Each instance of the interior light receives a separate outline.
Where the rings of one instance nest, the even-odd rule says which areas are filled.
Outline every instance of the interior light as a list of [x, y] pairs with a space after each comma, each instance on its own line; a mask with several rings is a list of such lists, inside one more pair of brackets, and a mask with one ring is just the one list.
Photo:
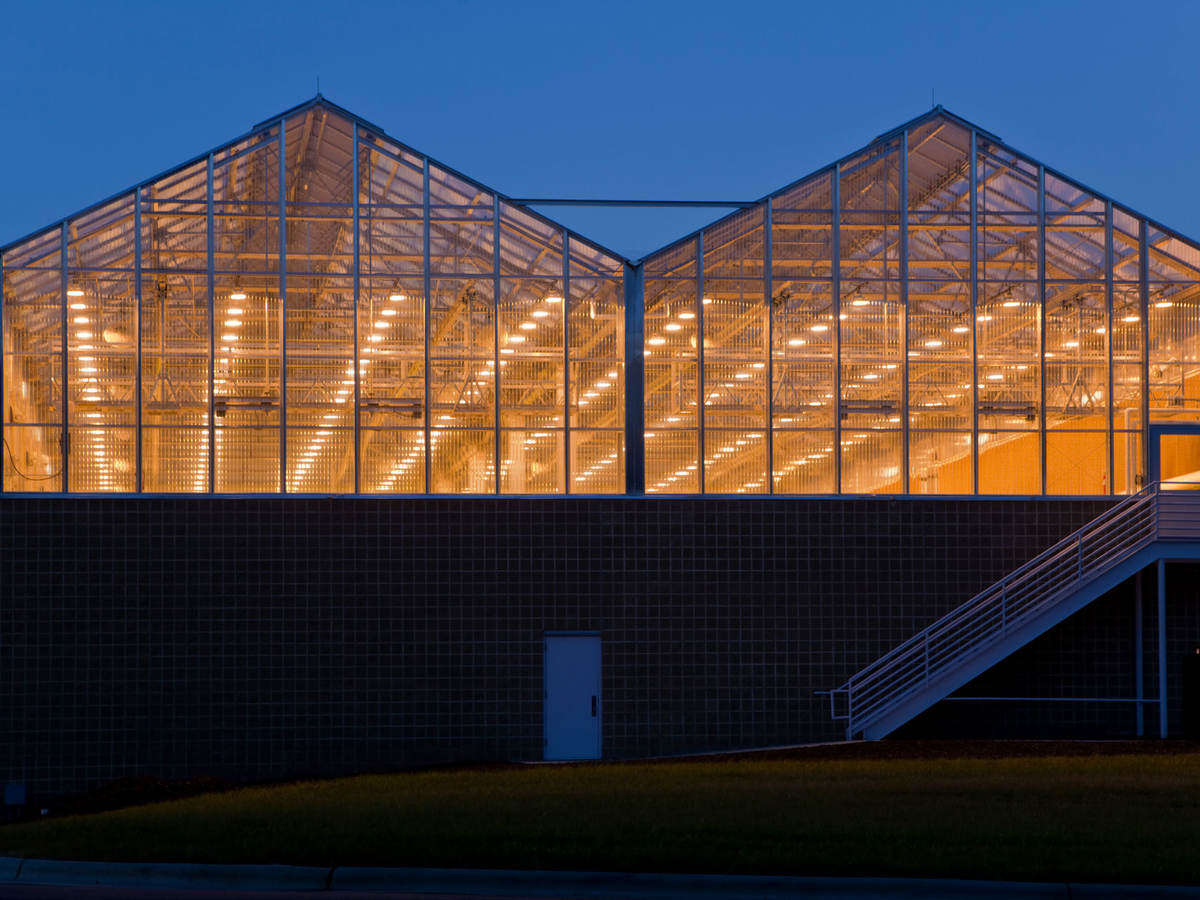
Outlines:
[[1002, 303], [1002, 306], [1006, 308], [1014, 308], [1021, 306], [1020, 301], [1014, 300], [1009, 300]]
[[664, 327], [665, 331], [677, 332], [681, 330], [683, 326], [676, 322], [667, 323]]
[[406, 299], [406, 295], [398, 293], [393, 293], [389, 295], [388, 300], [391, 302], [401, 302]]
[[235, 318], [231, 318], [224, 321], [225, 327], [238, 327], [242, 324], [240, 320]]
[[1122, 321], [1126, 323], [1134, 323], [1139, 321], [1140, 317], [1136, 315], [1128, 315], [1123, 317]]
[[80, 289], [74, 288], [76, 289], [68, 289], [66, 293], [67, 297], [80, 297], [84, 296], [84, 291]]
[[380, 320], [374, 323], [374, 327], [378, 329], [385, 329], [390, 327], [390, 322]]
[[545, 298], [545, 303], [557, 304], [562, 302], [562, 296], [549, 296]]
[[704, 297], [702, 300], [703, 305], [709, 305], [713, 303], [713, 299], [710, 297]]
[[534, 318], [544, 318], [550, 315], [549, 311], [538, 309], [540, 310], [535, 310], [530, 314]]
[[793, 338], [788, 340], [788, 346], [797, 347], [806, 345], [807, 341], [801, 338]]
[[234, 342], [238, 339], [236, 334], [228, 333], [223, 335], [222, 336], [222, 341], [227, 342]]
[[235, 301], [243, 301], [247, 299], [247, 295], [241, 291], [235, 291], [229, 295], [229, 299]]
[[86, 309], [86, 304], [82, 303], [73, 303], [69, 305], [69, 309], [76, 310], [81, 310]]
[[984, 322], [988, 322], [992, 320], [992, 316], [985, 314], [981, 314], [977, 316], [977, 321]]
[[986, 376], [988, 380], [996, 381], [1003, 379], [1003, 373], [993, 373]]
[[1106, 333], [1106, 329], [1102, 326], [1095, 328], [1095, 333], [1100, 334], [1102, 335]]
[[228, 314], [232, 316], [239, 316], [243, 314], [244, 310], [241, 308], [233, 307], [228, 310]]
[[1064, 345], [1067, 348], [1075, 348], [1079, 347], [1079, 341], [1076, 340], [1066, 341]]
[[968, 333], [969, 329], [967, 326], [957, 326], [952, 329], [953, 333], [960, 334]]
[[74, 317], [72, 321], [75, 324], [89, 324], [89, 318], [84, 316], [80, 316], [78, 317]]
[[376, 343], [384, 341], [383, 335], [375, 334], [369, 335], [369, 340]]
[[856, 299], [852, 301], [852, 305], [856, 307], [860, 307], [864, 306], [869, 305], [870, 301], [865, 299]]
[[649, 344], [653, 346], [660, 346], [666, 343], [666, 339], [662, 337], [656, 337], [651, 337], [648, 341]]
[[939, 348], [943, 346], [943, 341], [936, 339], [931, 339], [924, 342], [926, 343], [923, 345], [928, 348]]
[[685, 320], [695, 319], [695, 312], [691, 311], [683, 311], [678, 314], [678, 318]]
[[1159, 301], [1154, 304], [1156, 308], [1169, 308], [1173, 306], [1173, 301]]
[[829, 326], [824, 324], [816, 324], [811, 326], [810, 325], [810, 330], [817, 333], [821, 333], [825, 332], [829, 330]]
[[532, 322], [522, 322], [519, 327], [523, 330], [535, 330], [537, 327], [536, 323]]
[[90, 340], [93, 336], [92, 332], [86, 331], [80, 331], [76, 333], [76, 337], [81, 340]]
[[512, 335], [508, 337], [508, 342], [517, 344], [525, 342], [525, 337], [522, 335]]

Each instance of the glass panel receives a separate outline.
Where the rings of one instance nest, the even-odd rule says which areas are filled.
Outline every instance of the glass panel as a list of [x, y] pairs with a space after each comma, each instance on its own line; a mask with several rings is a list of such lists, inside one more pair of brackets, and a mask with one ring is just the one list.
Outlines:
[[664, 430], [646, 431], [646, 488], [648, 493], [695, 493], [699, 491], [698, 460], [698, 433], [694, 430]]
[[622, 428], [624, 424], [624, 317], [623, 284], [617, 281], [571, 278], [571, 300], [568, 312], [570, 368], [569, 414], [572, 428]]
[[419, 430], [380, 430], [363, 428], [361, 432], [361, 490], [365, 493], [423, 493], [425, 489], [425, 469], [424, 432]]
[[430, 313], [430, 383], [431, 403], [430, 416], [435, 427], [456, 426], [486, 426], [495, 423], [494, 355], [495, 351], [494, 312], [491, 278], [465, 280], [434, 280]]
[[842, 440], [842, 492], [852, 494], [881, 493], [901, 493], [904, 489], [904, 480], [901, 475], [901, 457], [902, 435], [897, 431], [858, 431], [852, 422], [843, 421]]
[[570, 434], [572, 484], [570, 488], [571, 493], [588, 494], [623, 494], [625, 487], [624, 458], [624, 434], [620, 431], [573, 430]]
[[144, 425], [142, 431], [143, 491], [171, 493], [180, 492], [204, 492], [208, 491], [208, 428], [165, 428]]
[[1114, 484], [1114, 492], [1118, 494], [1134, 494], [1145, 485], [1143, 438], [1140, 432], [1118, 432], [1113, 434]]
[[1109, 493], [1107, 449], [1109, 442], [1105, 432], [1082, 432], [1048, 431], [1046, 437], [1047, 494], [1070, 495], [1093, 495]]
[[352, 493], [354, 489], [354, 473], [353, 430], [348, 428], [293, 428], [289, 426], [287, 437], [287, 492], [310, 493]]
[[1137, 282], [1140, 277], [1139, 267], [1140, 255], [1139, 241], [1141, 221], [1135, 217], [1118, 208], [1113, 208], [1113, 240], [1114, 246], [1113, 277], [1116, 282]]
[[1040, 433], [1034, 432], [989, 432], [981, 431], [979, 435], [978, 460], [979, 479], [978, 492], [983, 495], [1003, 495], [1008, 494], [1033, 495], [1041, 493]]
[[[365, 426], [412, 428], [423, 424], [425, 403], [424, 366], [424, 305], [422, 281], [396, 278], [376, 279], [363, 278], [360, 283], [358, 334], [359, 338], [361, 423]], [[343, 383], [337, 387], [337, 394], [353, 398], [353, 368], [349, 365], [344, 372]]]
[[489, 430], [462, 430], [434, 431], [431, 435], [432, 470], [431, 489], [433, 493], [495, 493], [495, 431]]
[[207, 162], [198, 162], [141, 188], [141, 237], [143, 270], [207, 272]]
[[526, 431], [514, 431], [505, 429], [501, 433], [502, 466], [501, 471], [501, 491], [505, 493], [526, 494], [563, 493], [564, 487], [562, 482], [563, 468], [562, 464], [564, 437], [562, 430]]
[[798, 431], [776, 430], [773, 439], [774, 460], [773, 473], [775, 493], [806, 494], [827, 494], [836, 492], [835, 477], [834, 434], [831, 430], [815, 431]]
[[773, 410], [776, 428], [832, 427], [834, 414], [833, 320], [831, 283], [823, 282], [776, 282], [773, 300]]
[[1045, 312], [1047, 426], [1053, 428], [1107, 428], [1108, 365], [1107, 350], [1108, 319], [1105, 287], [1101, 284], [1069, 284], [1048, 282]]
[[478, 186], [465, 181], [435, 166], [430, 166], [430, 214], [431, 270], [436, 273], [491, 273], [495, 270], [494, 247], [494, 212], [492, 195]]
[[[278, 428], [244, 427], [268, 414], [237, 409], [231, 411], [222, 419], [219, 414], [215, 437], [215, 490], [219, 493], [233, 493], [278, 492], [280, 487], [279, 477], [280, 437]], [[226, 427], [221, 423], [226, 419], [235, 427]]]
[[1192, 434], [1159, 434], [1159, 479], [1166, 488], [1200, 490], [1200, 435]]
[[3, 278], [4, 329], [3, 340], [4, 390], [3, 405], [4, 489], [8, 491], [60, 491], [62, 487], [62, 302], [60, 233], [56, 228], [5, 252]]
[[910, 470], [909, 489], [912, 494], [969, 494], [973, 492], [972, 477], [972, 442], [970, 432], [922, 431], [913, 429], [910, 433]]
[[752, 432], [723, 429], [706, 429], [706, 460], [705, 493], [768, 493], [765, 433], [761, 431]]
[[134, 428], [107, 428], [71, 427], [70, 432], [70, 460], [69, 487], [72, 492], [132, 492], [136, 490], [136, 453], [135, 446], [136, 432]]

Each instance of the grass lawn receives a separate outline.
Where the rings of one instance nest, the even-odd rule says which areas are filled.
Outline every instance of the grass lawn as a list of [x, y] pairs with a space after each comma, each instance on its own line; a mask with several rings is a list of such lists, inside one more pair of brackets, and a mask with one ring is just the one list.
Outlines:
[[359, 777], [239, 790], [91, 815], [48, 819], [0, 827], [0, 855], [121, 860], [370, 865], [825, 875], [925, 876], [1015, 880], [1200, 884], [1200, 754], [993, 759], [755, 760], [482, 768]]

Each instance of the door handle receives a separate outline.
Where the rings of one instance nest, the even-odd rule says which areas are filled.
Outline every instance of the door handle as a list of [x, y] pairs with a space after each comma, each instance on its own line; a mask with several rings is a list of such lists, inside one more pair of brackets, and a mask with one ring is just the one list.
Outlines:
[[591, 695], [591, 716], [596, 718], [598, 710], [598, 699], [596, 695]]

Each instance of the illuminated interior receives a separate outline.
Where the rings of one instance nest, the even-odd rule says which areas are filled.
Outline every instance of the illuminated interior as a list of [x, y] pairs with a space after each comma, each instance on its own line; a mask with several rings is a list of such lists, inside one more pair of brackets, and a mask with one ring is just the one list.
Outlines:
[[[1200, 247], [1009, 149], [993, 136], [939, 109], [877, 139], [863, 150], [650, 256], [627, 287], [628, 261], [386, 137], [381, 131], [320, 99], [258, 126], [248, 136], [3, 249], [3, 491], [429, 494], [626, 493], [626, 387], [644, 400], [644, 430], [630, 433], [644, 451], [644, 487], [648, 493], [1089, 495], [1132, 492], [1144, 481], [1147, 423], [1200, 421]], [[626, 288], [642, 310], [643, 369], [626, 371]], [[1173, 467], [1200, 472], [1187, 449]]]
[[294, 493], [616, 493], [624, 490], [624, 261], [409, 150], [321, 102], [261, 126], [249, 136], [4, 251], [4, 491]]
[[874, 141], [869, 147], [645, 259], [645, 476], [647, 492], [722, 493], [1105, 494], [1135, 491], [1144, 477], [1143, 422], [1200, 420], [1200, 249], [1004, 147], [997, 139], [939, 110]]

